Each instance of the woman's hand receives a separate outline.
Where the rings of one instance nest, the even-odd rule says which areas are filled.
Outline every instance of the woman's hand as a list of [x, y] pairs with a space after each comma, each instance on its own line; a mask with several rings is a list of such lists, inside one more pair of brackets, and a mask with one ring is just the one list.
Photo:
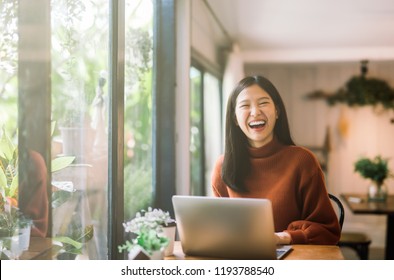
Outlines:
[[291, 242], [291, 237], [289, 233], [285, 232], [277, 232], [275, 233], [276, 243], [278, 245], [283, 245], [290, 244]]

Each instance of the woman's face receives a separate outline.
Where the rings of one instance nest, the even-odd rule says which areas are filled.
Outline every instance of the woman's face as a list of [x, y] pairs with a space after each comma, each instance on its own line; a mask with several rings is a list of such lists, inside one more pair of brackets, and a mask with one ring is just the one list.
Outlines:
[[278, 115], [273, 101], [267, 92], [257, 85], [253, 85], [241, 91], [236, 100], [235, 111], [237, 125], [239, 126], [248, 139], [250, 146], [255, 147], [261, 147], [270, 142], [273, 138], [275, 125]]

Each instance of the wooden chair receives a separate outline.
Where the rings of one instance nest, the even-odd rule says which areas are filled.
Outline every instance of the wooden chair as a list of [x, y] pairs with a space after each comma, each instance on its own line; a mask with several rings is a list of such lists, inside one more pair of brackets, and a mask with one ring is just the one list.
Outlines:
[[347, 247], [351, 248], [356, 251], [358, 257], [362, 260], [368, 260], [369, 254], [369, 246], [371, 242], [370, 238], [367, 234], [359, 232], [342, 232], [343, 223], [344, 221], [344, 217], [345, 213], [343, 205], [339, 199], [335, 196], [329, 193], [329, 197], [332, 201], [335, 206], [336, 214], [337, 212], [339, 222], [341, 229], [341, 236], [337, 246], [343, 247]]

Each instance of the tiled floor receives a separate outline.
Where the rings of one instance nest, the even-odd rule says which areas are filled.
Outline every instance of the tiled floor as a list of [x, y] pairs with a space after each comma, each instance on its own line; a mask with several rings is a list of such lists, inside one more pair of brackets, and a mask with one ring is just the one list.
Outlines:
[[[384, 253], [384, 248], [370, 247], [369, 254], [369, 259], [372, 260], [384, 260], [384, 256], [385, 252]], [[355, 260], [359, 259], [355, 251], [350, 248], [342, 247], [341, 246], [341, 250], [346, 260]]]

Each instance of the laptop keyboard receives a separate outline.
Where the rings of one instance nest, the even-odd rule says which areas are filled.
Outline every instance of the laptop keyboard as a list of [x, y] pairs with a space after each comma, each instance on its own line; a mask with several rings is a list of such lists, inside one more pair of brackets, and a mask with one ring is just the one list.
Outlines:
[[290, 246], [281, 246], [281, 247], [276, 249], [276, 253], [277, 259], [282, 259], [286, 254], [292, 250], [292, 247]]

